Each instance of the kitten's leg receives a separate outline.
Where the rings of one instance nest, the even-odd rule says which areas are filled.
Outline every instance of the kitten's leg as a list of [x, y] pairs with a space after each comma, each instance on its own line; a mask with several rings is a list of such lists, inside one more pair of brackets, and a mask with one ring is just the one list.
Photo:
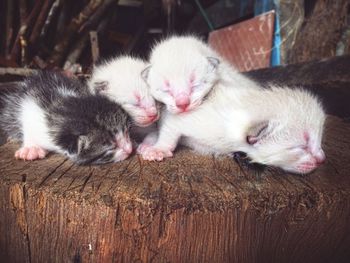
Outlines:
[[37, 103], [33, 99], [29, 97], [22, 101], [21, 109], [21, 113], [19, 116], [19, 121], [21, 125], [22, 129], [23, 137], [23, 143], [21, 148], [15, 152], [15, 156], [17, 159], [30, 160], [43, 159], [47, 154], [47, 150], [43, 147], [45, 144], [45, 148], [51, 144], [49, 137], [48, 127], [46, 121], [45, 113], [43, 109], [39, 107]]
[[139, 153], [143, 152], [146, 148], [153, 146], [157, 141], [158, 136], [158, 132], [152, 132], [147, 135], [139, 146], [138, 145], [137, 152]]
[[43, 159], [47, 155], [47, 151], [41, 147], [39, 146], [31, 145], [33, 146], [23, 146], [18, 150], [15, 153], [15, 158], [17, 159], [30, 160]]
[[138, 152], [138, 153], [142, 155], [143, 160], [156, 161], [161, 161], [165, 158], [174, 156], [172, 152], [176, 149], [177, 143], [181, 135], [181, 134], [169, 129], [168, 128], [163, 126], [160, 130], [158, 139], [156, 143], [152, 146], [145, 147], [147, 146], [144, 145], [143, 147], [139, 147]]

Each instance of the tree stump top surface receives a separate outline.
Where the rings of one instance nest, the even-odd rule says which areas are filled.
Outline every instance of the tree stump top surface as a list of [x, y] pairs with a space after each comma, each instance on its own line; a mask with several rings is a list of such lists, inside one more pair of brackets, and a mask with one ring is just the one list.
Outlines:
[[201, 211], [219, 211], [234, 207], [243, 209], [248, 205], [262, 213], [271, 213], [271, 209], [279, 210], [289, 206], [295, 201], [308, 207], [328, 201], [326, 196], [343, 195], [349, 195], [350, 183], [349, 167], [350, 163], [350, 125], [341, 119], [329, 116], [326, 123], [323, 146], [327, 157], [327, 162], [311, 174], [303, 176], [277, 172], [265, 171], [259, 175], [251, 170], [242, 169], [230, 158], [217, 158], [197, 155], [186, 149], [177, 151], [172, 159], [168, 159], [160, 163], [143, 161], [140, 157], [134, 156], [120, 163], [110, 164], [99, 166], [79, 166], [61, 156], [53, 154], [44, 160], [29, 162], [14, 159], [14, 153], [18, 145], [14, 143], [8, 143], [0, 147], [0, 184], [23, 183], [26, 187], [39, 192], [43, 191], [75, 202], [102, 203], [109, 207], [123, 206], [131, 209], [136, 206], [159, 210], [160, 206], [165, 212], [183, 208], [188, 212]]

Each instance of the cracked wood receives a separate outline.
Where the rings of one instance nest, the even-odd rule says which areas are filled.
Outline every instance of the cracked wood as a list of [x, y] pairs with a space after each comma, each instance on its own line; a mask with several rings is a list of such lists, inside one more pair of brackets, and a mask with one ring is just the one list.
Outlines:
[[199, 156], [185, 149], [178, 151], [173, 158], [160, 163], [145, 162], [136, 155], [121, 163], [99, 166], [78, 166], [58, 155], [52, 154], [45, 160], [25, 162], [12, 158], [18, 144], [8, 143], [0, 147], [0, 258], [13, 262], [90, 262], [270, 262], [340, 262], [350, 256], [348, 248], [350, 244], [350, 183], [349, 168], [350, 124], [332, 116], [328, 117], [324, 140], [324, 147], [328, 161], [313, 173], [306, 176], [293, 175], [280, 172], [267, 171], [258, 176], [252, 171], [242, 171], [231, 158], [216, 159], [211, 156]]

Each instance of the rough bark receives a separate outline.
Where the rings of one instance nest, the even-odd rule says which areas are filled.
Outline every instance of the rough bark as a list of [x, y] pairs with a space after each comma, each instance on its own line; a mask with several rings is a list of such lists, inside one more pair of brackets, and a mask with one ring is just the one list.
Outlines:
[[186, 150], [180, 150], [174, 157], [161, 163], [145, 162], [135, 156], [121, 163], [92, 167], [80, 167], [57, 155], [52, 155], [42, 161], [26, 162], [14, 160], [13, 155], [17, 145], [10, 143], [0, 146], [0, 257], [5, 262], [346, 262], [350, 256], [349, 246], [350, 242], [350, 184], [349, 167], [350, 124], [334, 117], [328, 117], [324, 141], [324, 148], [328, 159], [326, 163], [310, 175], [300, 176], [284, 173], [263, 173], [259, 176], [248, 170], [244, 174], [230, 158], [216, 159], [210, 156], [198, 156]]
[[304, 21], [296, 37], [295, 43], [288, 55], [289, 57], [288, 62], [292, 64], [293, 63], [308, 61], [330, 57], [335, 55], [337, 43], [340, 41], [342, 32], [346, 24], [347, 15], [350, 1], [346, 0], [340, 0], [336, 1], [328, 0], [320, 0], [316, 1], [310, 1], [315, 3], [313, 7], [305, 16]]

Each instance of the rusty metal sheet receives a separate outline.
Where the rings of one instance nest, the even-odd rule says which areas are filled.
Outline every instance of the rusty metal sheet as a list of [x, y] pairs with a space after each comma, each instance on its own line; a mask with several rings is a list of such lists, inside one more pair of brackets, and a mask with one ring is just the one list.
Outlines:
[[220, 29], [214, 31], [209, 34], [209, 43], [217, 52], [231, 63], [240, 71], [248, 71], [261, 68], [269, 67], [270, 65], [271, 50], [273, 41], [275, 11], [271, 11], [245, 21]]

